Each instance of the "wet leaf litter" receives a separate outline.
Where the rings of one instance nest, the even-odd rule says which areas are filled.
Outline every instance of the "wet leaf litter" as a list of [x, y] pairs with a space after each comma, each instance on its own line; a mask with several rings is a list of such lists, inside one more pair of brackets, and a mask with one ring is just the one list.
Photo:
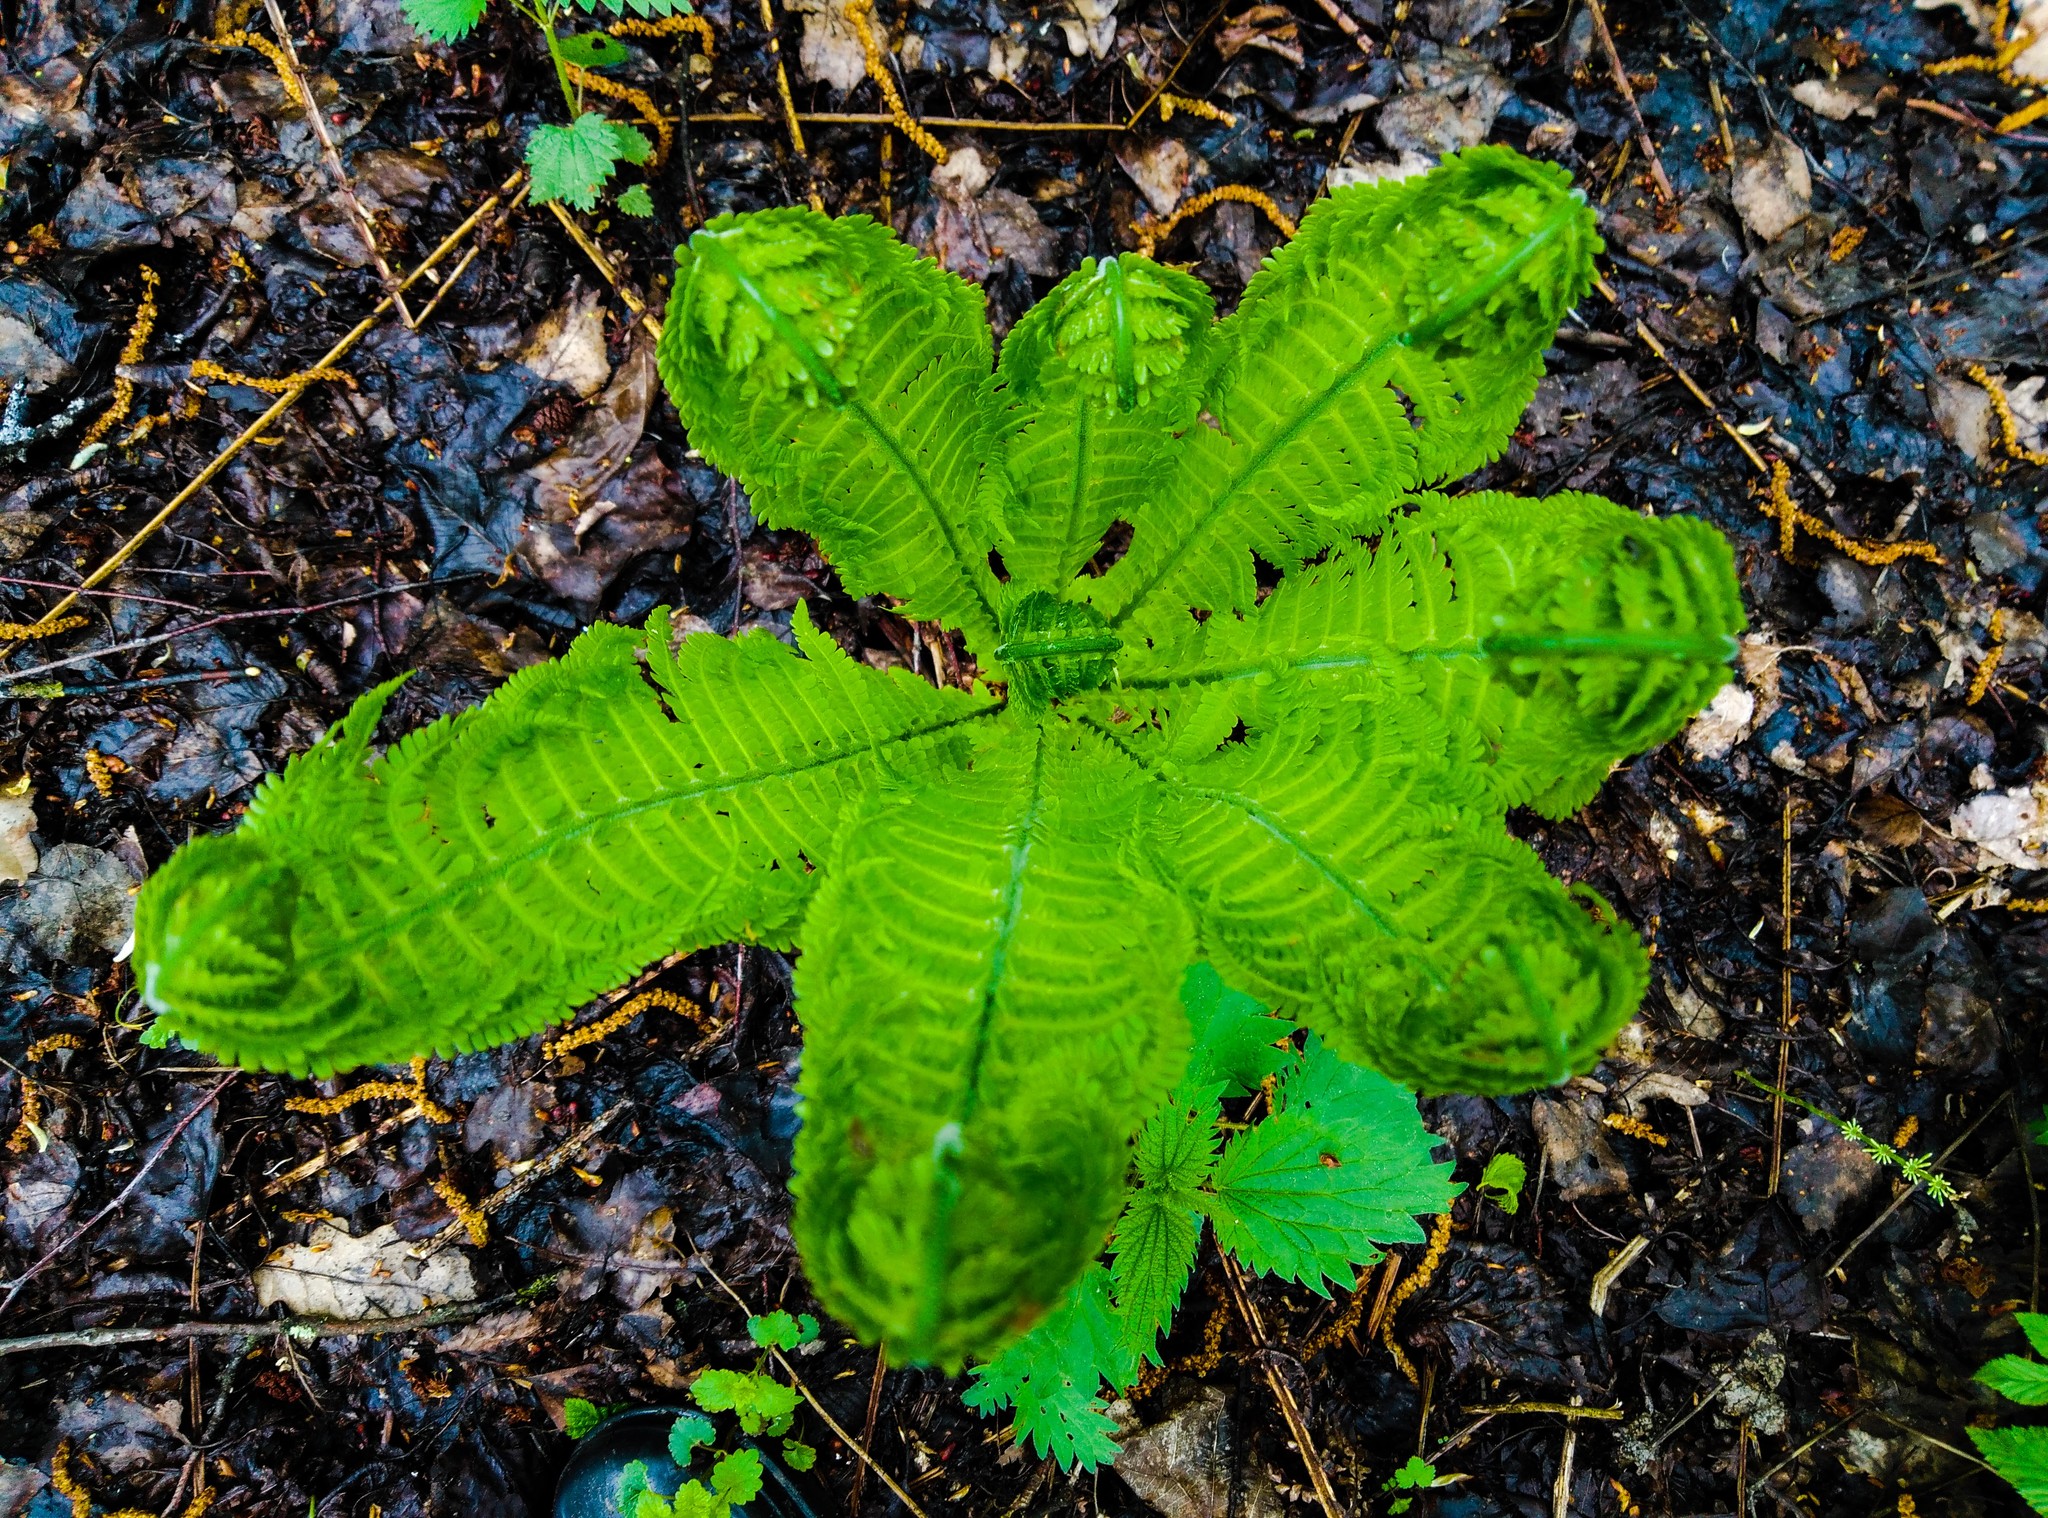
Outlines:
[[[2029, 6], [1516, 6], [1467, 0], [1397, 6], [772, 7], [773, 54], [757, 7], [705, 8], [717, 44], [630, 35], [619, 77], [680, 118], [650, 218], [559, 215], [521, 200], [524, 139], [560, 105], [532, 37], [495, 17], [453, 49], [425, 45], [392, 5], [286, 8], [297, 60], [365, 219], [352, 214], [285, 69], [229, 34], [269, 38], [263, 13], [51, 6], [12, 30], [0, 350], [11, 392], [0, 497], [7, 706], [0, 1090], [4, 1338], [263, 1320], [266, 1275], [339, 1233], [347, 1261], [405, 1248], [418, 1273], [371, 1278], [435, 1320], [401, 1332], [45, 1345], [0, 1356], [0, 1512], [87, 1491], [98, 1507], [343, 1512], [544, 1511], [566, 1400], [671, 1402], [697, 1371], [751, 1360], [742, 1310], [809, 1309], [785, 1228], [799, 1038], [780, 955], [726, 950], [654, 967], [580, 1021], [668, 992], [598, 1041], [302, 1084], [221, 1073], [141, 1044], [121, 951], [132, 888], [192, 830], [228, 826], [262, 773], [309, 745], [366, 685], [408, 669], [393, 733], [473, 701], [598, 618], [636, 624], [663, 602], [710, 630], [787, 629], [798, 600], [865, 662], [960, 684], [964, 649], [840, 590], [812, 543], [756, 526], [743, 494], [699, 460], [654, 387], [641, 307], [658, 304], [673, 242], [711, 213], [793, 202], [879, 215], [984, 290], [999, 331], [1081, 256], [1157, 241], [1231, 300], [1280, 233], [1256, 200], [1223, 199], [1158, 230], [1210, 191], [1237, 186], [1295, 218], [1323, 187], [1411, 171], [1464, 144], [1498, 140], [1567, 165], [1601, 213], [1606, 285], [1567, 325], [1512, 449], [1474, 487], [1597, 490], [1655, 515], [1698, 514], [1735, 538], [1753, 627], [1737, 677], [1681, 741], [1625, 767], [1569, 822], [1519, 824], [1559, 874], [1601, 889], [1657, 949], [1647, 1010], [1592, 1078], [1527, 1099], [1425, 1103], [1469, 1187], [1502, 1155], [1526, 1167], [1512, 1214], [1496, 1186], [1460, 1197], [1445, 1229], [1329, 1301], [1199, 1262], [1158, 1383], [1122, 1406], [1131, 1472], [1072, 1482], [961, 1406], [959, 1383], [893, 1371], [831, 1333], [794, 1356], [806, 1384], [923, 1510], [982, 1513], [1323, 1511], [1275, 1383], [1305, 1423], [1341, 1509], [1445, 1514], [2017, 1510], [1970, 1459], [1969, 1425], [2009, 1419], [1971, 1373], [2025, 1343], [2013, 1315], [2037, 1307], [2043, 962], [2042, 564], [2043, 148]], [[899, 1510], [887, 1484], [817, 1425], [819, 1509]], [[1846, 1134], [1844, 1123], [1954, 1184], [1952, 1203]], [[376, 1076], [390, 1089], [331, 1111], [286, 1108]], [[948, 156], [920, 148], [871, 74], [863, 26], [902, 109]], [[1441, 1484], [1388, 1486], [1418, 1452]]]

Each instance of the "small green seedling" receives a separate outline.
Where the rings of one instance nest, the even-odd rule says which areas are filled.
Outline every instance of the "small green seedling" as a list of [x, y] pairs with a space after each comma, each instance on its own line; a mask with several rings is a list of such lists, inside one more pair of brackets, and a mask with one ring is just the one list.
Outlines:
[[1511, 1216], [1518, 1212], [1522, 1189], [1527, 1179], [1526, 1165], [1519, 1157], [1511, 1153], [1504, 1152], [1495, 1155], [1488, 1162], [1476, 1187], [1479, 1194], [1494, 1202], [1503, 1212]]
[[1923, 1188], [1930, 1200], [1953, 1205], [1961, 1196], [1954, 1184], [1934, 1168], [1935, 1160], [1926, 1154], [1910, 1155], [1869, 1133], [1856, 1121], [1839, 1117], [1813, 1104], [1758, 1079], [1744, 1070], [1737, 1077], [1754, 1087], [1784, 1101], [1835, 1127], [1846, 1140], [1860, 1148], [1881, 1167], [1896, 1169], [1909, 1184]]
[[[1440, 1477], [1433, 1463], [1419, 1456], [1413, 1456], [1382, 1485], [1382, 1491], [1391, 1494], [1409, 1494], [1447, 1484], [1462, 1478], [1456, 1476]], [[1396, 1518], [1412, 1509], [1414, 1501], [1413, 1495], [1394, 1495], [1386, 1511]]]
[[[818, 1328], [815, 1318], [778, 1311], [748, 1318], [748, 1335], [764, 1351], [753, 1370], [707, 1369], [690, 1384], [690, 1396], [703, 1413], [682, 1413], [671, 1424], [667, 1441], [670, 1457], [681, 1471], [689, 1472], [703, 1450], [715, 1456], [707, 1481], [688, 1477], [672, 1495], [654, 1489], [645, 1462], [631, 1462], [621, 1475], [614, 1499], [618, 1511], [630, 1518], [727, 1518], [733, 1508], [751, 1501], [761, 1490], [765, 1470], [761, 1456], [754, 1448], [718, 1449], [716, 1423], [704, 1413], [730, 1413], [746, 1438], [779, 1438], [782, 1462], [791, 1470], [808, 1471], [816, 1463], [816, 1448], [789, 1435], [802, 1397], [764, 1369], [769, 1352], [790, 1350], [816, 1339]], [[565, 1423], [573, 1437], [582, 1437], [603, 1415], [592, 1404], [572, 1397], [565, 1405]]]
[[[564, 33], [558, 29], [569, 13], [565, 0], [507, 0], [513, 9], [535, 24], [547, 48], [568, 111], [569, 125], [542, 124], [533, 131], [525, 156], [531, 176], [531, 199], [537, 203], [559, 200], [581, 211], [594, 210], [600, 192], [621, 163], [638, 165], [653, 155], [654, 146], [640, 129], [586, 108], [576, 70], [606, 70], [626, 61], [629, 49], [604, 32]], [[416, 31], [430, 40], [453, 43], [470, 33], [481, 22], [489, 0], [403, 0], [404, 13]], [[692, 14], [689, 0], [574, 0], [583, 13], [592, 13], [601, 6], [623, 16], [628, 6], [642, 18]], [[634, 185], [621, 195], [618, 208], [630, 216], [649, 217], [655, 211], [646, 185]]]
[[[1639, 938], [1592, 888], [1561, 885], [1505, 824], [1514, 807], [1566, 817], [1591, 798], [1617, 760], [1670, 738], [1724, 682], [1743, 616], [1729, 543], [1709, 525], [1581, 495], [1438, 494], [1506, 448], [1562, 318], [1592, 284], [1596, 218], [1561, 168], [1483, 146], [1401, 182], [1346, 186], [1315, 204], [1222, 322], [1199, 280], [1131, 253], [1082, 263], [994, 347], [983, 293], [918, 256], [876, 222], [788, 207], [717, 218], [680, 249], [657, 365], [695, 448], [746, 487], [764, 524], [811, 533], [847, 591], [940, 625], [977, 673], [954, 687], [867, 666], [799, 607], [788, 635], [677, 636], [668, 614], [589, 628], [560, 660], [520, 672], [482, 705], [371, 752], [394, 683], [367, 692], [328, 738], [260, 789], [236, 833], [190, 840], [141, 890], [134, 961], [142, 994], [181, 1038], [242, 1067], [318, 1073], [525, 1038], [665, 956], [738, 940], [802, 950], [794, 983], [804, 1042], [792, 1229], [820, 1304], [898, 1361], [954, 1368], [990, 1356], [1071, 1296], [1127, 1207], [1132, 1142], [1179, 1090], [1184, 1142], [1203, 1148], [1182, 982], [1199, 965], [1313, 1032], [1330, 1053], [1418, 1090], [1511, 1094], [1587, 1070], [1641, 1001], [1648, 963]], [[1278, 1149], [1285, 1125], [1235, 1141], [1197, 1190]]]
[[[1969, 1428], [1968, 1433], [1984, 1459], [1996, 1473], [2014, 1487], [2038, 1514], [2048, 1515], [2048, 1426]], [[1975, 1378], [2015, 1404], [2030, 1407], [2048, 1406], [2048, 1363], [2009, 1353], [1987, 1363]], [[2024, 1312], [2014, 1314], [2035, 1355], [2048, 1356], [2048, 1315]]]
[[564, 1430], [570, 1438], [579, 1440], [585, 1437], [608, 1416], [623, 1409], [626, 1404], [615, 1404], [601, 1407], [583, 1398], [573, 1396], [565, 1399], [563, 1410]]

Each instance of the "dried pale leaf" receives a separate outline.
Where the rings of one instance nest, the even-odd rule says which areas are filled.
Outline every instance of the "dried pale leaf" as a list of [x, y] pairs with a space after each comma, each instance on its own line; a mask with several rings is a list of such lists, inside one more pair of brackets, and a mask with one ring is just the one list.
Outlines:
[[36, 831], [37, 823], [30, 795], [0, 795], [0, 884], [25, 882], [38, 868], [40, 858], [30, 836]]
[[421, 1260], [411, 1253], [413, 1246], [398, 1236], [394, 1225], [386, 1224], [358, 1238], [325, 1223], [317, 1224], [310, 1242], [280, 1248], [252, 1273], [260, 1307], [281, 1303], [291, 1312], [349, 1319], [400, 1316], [443, 1304], [474, 1301], [478, 1293], [467, 1256], [451, 1248]]

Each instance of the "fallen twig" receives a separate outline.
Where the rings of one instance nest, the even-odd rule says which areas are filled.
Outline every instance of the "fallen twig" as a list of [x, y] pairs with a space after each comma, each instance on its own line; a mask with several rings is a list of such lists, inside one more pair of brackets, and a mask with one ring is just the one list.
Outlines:
[[444, 1304], [412, 1314], [386, 1318], [346, 1319], [304, 1314], [270, 1321], [189, 1321], [153, 1327], [98, 1327], [0, 1340], [0, 1357], [62, 1349], [115, 1347], [134, 1344], [187, 1342], [240, 1336], [306, 1339], [358, 1335], [378, 1336], [464, 1323], [532, 1296], [532, 1286], [521, 1291], [478, 1302]]
[[[1261, 1367], [1309, 1475], [1313, 1490], [1326, 1518], [1344, 1518], [1344, 1510], [1338, 1500], [1301, 1411], [1286, 1382], [1268, 1355], [1260, 1354]], [[1236, 1309], [1252, 1336], [1256, 1351], [1267, 1351], [1271, 1344], [1256, 1305], [1251, 1299], [1235, 1262], [1225, 1253], [1221, 1261]]]
[[1648, 162], [1661, 199], [1667, 204], [1674, 203], [1677, 197], [1663, 167], [1655, 142], [1643, 117], [1625, 68], [1610, 33], [1601, 0], [1586, 0], [1595, 34], [1607, 59], [1614, 82], [1634, 125], [1639, 148]]

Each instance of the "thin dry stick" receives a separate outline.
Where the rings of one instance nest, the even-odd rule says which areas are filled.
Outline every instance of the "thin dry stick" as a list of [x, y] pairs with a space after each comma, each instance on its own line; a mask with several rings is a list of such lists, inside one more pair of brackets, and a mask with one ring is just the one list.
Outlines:
[[658, 340], [661, 335], [661, 323], [653, 317], [645, 303], [623, 280], [610, 260], [573, 219], [559, 201], [548, 201], [548, 206], [568, 233], [624, 302], [643, 328]]
[[[524, 1173], [472, 1209], [477, 1219], [485, 1218], [509, 1205], [566, 1165], [573, 1156], [601, 1136], [634, 1108], [632, 1102], [623, 1102], [573, 1134], [559, 1147]], [[461, 1239], [473, 1236], [474, 1226], [468, 1218], [459, 1215], [412, 1253], [417, 1257], [426, 1258]]]
[[1577, 1422], [1567, 1422], [1563, 1439], [1559, 1467], [1553, 1489], [1552, 1518], [1569, 1518], [1571, 1505], [1571, 1491], [1578, 1434]]
[[1620, 1421], [1625, 1415], [1625, 1409], [1619, 1405], [1608, 1407], [1587, 1407], [1574, 1403], [1542, 1402], [1520, 1402], [1516, 1403], [1468, 1405], [1461, 1409], [1465, 1414], [1477, 1416], [1492, 1416], [1514, 1414], [1545, 1414], [1577, 1420]]
[[358, 200], [310, 81], [299, 61], [287, 22], [277, 0], [263, 0], [265, 11], [278, 42], [282, 58], [307, 119], [319, 143], [339, 193], [362, 232], [385, 291], [408, 329], [418, 325], [402, 298], [402, 288], [388, 262], [372, 220]]
[[1647, 1235], [1637, 1235], [1621, 1248], [1594, 1277], [1589, 1296], [1589, 1309], [1596, 1319], [1603, 1317], [1609, 1296], [1615, 1283], [1648, 1249], [1651, 1241]]
[[[45, 622], [63, 613], [78, 601], [81, 592], [96, 586], [112, 576], [187, 503], [252, 442], [289, 410], [314, 381], [306, 380], [286, 392], [230, 442], [183, 488], [69, 594], [43, 615]], [[398, 292], [404, 291], [447, 256], [525, 175], [522, 168], [468, 217], [398, 283]], [[394, 308], [397, 293], [391, 293], [311, 366], [311, 370], [330, 370]], [[11, 652], [11, 647], [0, 647], [0, 658]]]
[[1676, 200], [1675, 192], [1662, 165], [1656, 146], [1641, 112], [1626, 71], [1610, 33], [1601, 0], [1586, 0], [1596, 36], [1607, 59], [1618, 92], [1622, 98], [1635, 127], [1639, 148], [1649, 163], [1661, 199], [1668, 204]]
[[[1263, 1374], [1289, 1428], [1310, 1477], [1317, 1499], [1327, 1518], [1344, 1518], [1344, 1510], [1338, 1501], [1309, 1430], [1289, 1387], [1270, 1358], [1261, 1353]], [[1262, 1352], [1270, 1348], [1270, 1341], [1255, 1303], [1251, 1299], [1234, 1261], [1226, 1254], [1221, 1259], [1235, 1307], [1253, 1338], [1255, 1349]]]
[[1222, 0], [1195, 34], [1182, 54], [1151, 94], [1131, 115], [1124, 129], [1134, 128], [1165, 92], [1171, 88], [1181, 70], [1192, 57], [1208, 33], [1229, 7], [1230, 0]]
[[354, 1135], [274, 1177], [259, 1190], [230, 1202], [224, 1213], [230, 1218], [238, 1211], [289, 1189], [300, 1182], [322, 1171], [335, 1161], [344, 1158], [385, 1137], [405, 1124], [424, 1115], [421, 1108], [415, 1105], [387, 1117], [373, 1128]]
[[[1129, 130], [1129, 124], [1118, 122], [1046, 122], [989, 120], [970, 118], [927, 116], [920, 119], [926, 126], [989, 132], [1059, 133], [1080, 132], [1103, 132], [1120, 133]], [[801, 122], [823, 125], [869, 125], [894, 126], [896, 118], [889, 113], [798, 112], [796, 119]], [[756, 111], [691, 113], [687, 119], [691, 124], [757, 124], [776, 119], [768, 113]]]
[[107, 1327], [51, 1333], [0, 1340], [0, 1356], [74, 1348], [93, 1349], [137, 1344], [187, 1342], [242, 1336], [296, 1338], [386, 1334], [438, 1327], [469, 1321], [519, 1301], [525, 1293], [513, 1293], [485, 1301], [448, 1304], [393, 1318], [347, 1319], [310, 1315], [267, 1321], [214, 1322], [197, 1321], [150, 1327]]
[[1776, 1196], [1779, 1190], [1783, 1156], [1784, 1097], [1789, 1071], [1789, 1052], [1793, 1019], [1791, 950], [1792, 945], [1792, 818], [1797, 803], [1788, 795], [1783, 804], [1781, 818], [1781, 995], [1776, 1090], [1773, 1099], [1773, 1139], [1771, 1168], [1767, 1196]]
[[[862, 1437], [864, 1443], [872, 1446], [887, 1367], [885, 1345], [878, 1345], [865, 1416]], [[862, 1504], [868, 1464], [857, 1464], [848, 1504], [849, 1518], [857, 1518]]]
[[[864, 1443], [850, 1434], [808, 1388], [782, 1351], [771, 1347], [768, 1353], [788, 1377], [791, 1384], [834, 1433], [879, 1478], [915, 1518], [928, 1518], [910, 1495], [871, 1454]], [[692, 1240], [692, 1249], [707, 1274], [749, 1317], [753, 1316], [751, 1308], [730, 1284], [724, 1279]]]
[[809, 200], [813, 210], [823, 211], [823, 207], [808, 160], [808, 155], [781, 51], [777, 25], [770, 0], [759, 0], [759, 10], [774, 68], [776, 83], [795, 154], [804, 165], [807, 179], [811, 182]]
[[118, 1194], [83, 1224], [55, 1245], [11, 1283], [5, 1299], [0, 1299], [0, 1313], [4, 1313], [30, 1281], [82, 1239], [99, 1223], [124, 1204], [195, 1119], [215, 1102], [240, 1072], [229, 1074], [214, 1086], [181, 1117], [152, 1151]]
[[[1709, 413], [1721, 429], [1739, 448], [1760, 474], [1768, 477], [1771, 472], [1769, 465], [1751, 443], [1724, 416], [1715, 402], [1670, 355], [1663, 345], [1643, 322], [1639, 320], [1635, 324], [1636, 335]], [[1604, 279], [1596, 278], [1593, 285], [1610, 304], [1619, 308], [1619, 296]]]
[[[487, 228], [469, 247], [446, 278], [438, 281], [436, 293], [416, 315], [416, 324], [423, 325], [447, 296], [459, 285], [463, 276], [480, 255], [490, 233]], [[496, 220], [501, 221], [519, 209], [528, 199], [531, 185], [522, 185], [511, 201], [504, 207]]]
[[1371, 39], [1363, 34], [1357, 23], [1333, 0], [1317, 0], [1317, 3], [1330, 19], [1354, 44], [1365, 56], [1370, 57], [1374, 54], [1374, 46]]

